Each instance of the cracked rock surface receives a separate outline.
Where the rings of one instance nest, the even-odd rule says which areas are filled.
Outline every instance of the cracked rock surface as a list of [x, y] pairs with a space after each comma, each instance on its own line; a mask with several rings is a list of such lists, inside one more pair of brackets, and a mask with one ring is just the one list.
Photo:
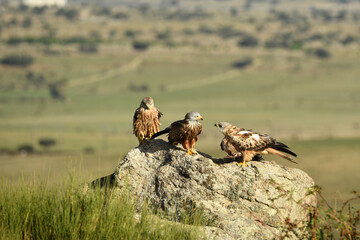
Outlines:
[[273, 162], [263, 161], [259, 162], [255, 161], [249, 162], [247, 167], [241, 167], [235, 162], [223, 162], [203, 153], [192, 156], [185, 154], [184, 150], [173, 146], [162, 140], [154, 140], [145, 142], [140, 146], [129, 151], [120, 163], [114, 175], [117, 190], [127, 187], [141, 200], [147, 200], [166, 211], [179, 214], [182, 209], [194, 206], [201, 208], [215, 222], [211, 227], [204, 227], [209, 239], [275, 239], [285, 236], [290, 239], [307, 239], [307, 233], [305, 229], [308, 219], [308, 207], [316, 204], [315, 196], [307, 194], [314, 185], [314, 181], [304, 172], [298, 169], [281, 166]]

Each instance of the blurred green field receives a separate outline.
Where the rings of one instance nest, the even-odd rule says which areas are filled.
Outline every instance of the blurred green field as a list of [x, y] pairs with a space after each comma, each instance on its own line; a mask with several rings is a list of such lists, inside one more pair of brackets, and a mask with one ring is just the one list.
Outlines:
[[[47, 179], [51, 182], [58, 182], [73, 169], [88, 181], [111, 173], [124, 154], [130, 149], [137, 146], [137, 140], [132, 134], [132, 115], [144, 96], [153, 96], [155, 104], [164, 114], [162, 120], [163, 128], [176, 120], [182, 119], [187, 112], [194, 110], [200, 112], [204, 118], [202, 134], [196, 146], [199, 151], [206, 152], [216, 157], [224, 156], [219, 147], [221, 136], [213, 126], [215, 122], [226, 121], [238, 126], [266, 133], [288, 144], [298, 155], [299, 166], [271, 157], [265, 157], [285, 165], [304, 169], [320, 185], [331, 200], [346, 198], [352, 190], [359, 190], [360, 126], [360, 74], [359, 43], [346, 46], [335, 43], [327, 43], [322, 46], [330, 50], [332, 57], [324, 59], [316, 58], [305, 51], [263, 47], [243, 48], [236, 46], [237, 38], [223, 38], [213, 35], [199, 34], [183, 35], [184, 29], [195, 31], [203, 25], [215, 28], [229, 25], [256, 35], [262, 41], [277, 31], [292, 31], [295, 25], [284, 26], [276, 22], [268, 22], [262, 10], [258, 16], [254, 12], [239, 14], [235, 19], [223, 13], [215, 14], [213, 18], [184, 21], [173, 20], [165, 21], [154, 15], [143, 16], [134, 10], [125, 9], [131, 16], [127, 21], [117, 21], [91, 16], [90, 9], [85, 8], [77, 21], [71, 21], [58, 17], [54, 18], [50, 13], [34, 18], [32, 28], [3, 27], [1, 35], [0, 57], [13, 53], [25, 53], [33, 55], [36, 61], [26, 68], [22, 68], [0, 64], [0, 177], [15, 183], [22, 176], [29, 178], [38, 177]], [[44, 22], [55, 28], [59, 38], [79, 35], [88, 37], [94, 31], [103, 37], [96, 53], [80, 53], [76, 44], [52, 44], [49, 48], [57, 54], [45, 54], [43, 45], [22, 43], [14, 46], [5, 43], [10, 36], [42, 35], [48, 31], [44, 27]], [[50, 82], [67, 80], [62, 89], [66, 101], [52, 99], [46, 87], [37, 88], [26, 82], [26, 75], [30, 72], [42, 75]], [[358, 27], [348, 20], [344, 22], [323, 24], [312, 20], [307, 34], [340, 31], [341, 36], [351, 32], [359, 35]], [[142, 31], [141, 39], [151, 40], [150, 49], [136, 52], [131, 45], [132, 39], [122, 35], [126, 29]], [[154, 33], [171, 28], [175, 46], [166, 45], [163, 41], [154, 38]], [[34, 146], [36, 153], [23, 156], [16, 151], [22, 143]], [[44, 137], [54, 138], [57, 142], [55, 146], [45, 149], [38, 144], [38, 140]], [[253, 63], [244, 69], [233, 68], [234, 62], [251, 56]], [[3, 23], [13, 16], [23, 18], [19, 12], [10, 13], [2, 18]], [[113, 38], [106, 36], [112, 28], [119, 33]], [[313, 43], [304, 43], [304, 47], [311, 47]], [[251, 23], [250, 17], [256, 18]]]

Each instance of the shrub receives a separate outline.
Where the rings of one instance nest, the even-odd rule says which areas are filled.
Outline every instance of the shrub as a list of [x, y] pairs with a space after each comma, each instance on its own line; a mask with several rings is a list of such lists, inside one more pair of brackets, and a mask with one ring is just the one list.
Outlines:
[[242, 69], [253, 63], [253, 59], [249, 57], [246, 57], [246, 58], [239, 60], [233, 63], [233, 67], [237, 68]]
[[2, 64], [16, 66], [22, 67], [26, 67], [30, 65], [34, 62], [34, 58], [30, 55], [24, 54], [12, 54], [4, 57], [1, 61]]
[[43, 7], [35, 7], [32, 9], [32, 13], [39, 15], [43, 14], [47, 9], [47, 7], [45, 6], [41, 6]]
[[39, 139], [38, 144], [43, 147], [46, 148], [48, 148], [56, 144], [58, 142], [54, 139], [49, 137], [46, 137]]
[[66, 98], [63, 92], [63, 86], [66, 84], [66, 80], [61, 80], [63, 81], [57, 81], [59, 82], [52, 83], [48, 85], [48, 89], [51, 97], [55, 100], [63, 101], [67, 99]]
[[6, 40], [6, 44], [13, 45], [17, 45], [23, 42], [23, 39], [17, 36], [10, 36], [8, 40]]
[[241, 47], [254, 47], [258, 46], [259, 42], [258, 39], [253, 36], [249, 35], [245, 35], [238, 41], [237, 45]]
[[341, 42], [343, 45], [347, 45], [352, 43], [356, 43], [358, 40], [356, 37], [350, 35], [346, 36], [343, 40], [342, 38]]
[[171, 30], [169, 29], [165, 29], [167, 30], [157, 32], [156, 34], [156, 38], [160, 40], [170, 39], [169, 38], [171, 37]]
[[331, 57], [331, 53], [327, 50], [323, 48], [315, 48], [313, 49], [309, 49], [308, 48], [307, 53], [315, 56], [319, 58], [324, 59]]
[[126, 29], [128, 30], [125, 30], [124, 34], [126, 37], [133, 38], [139, 35], [141, 32], [138, 30]]
[[360, 225], [360, 208], [357, 209], [352, 204], [357, 201], [359, 204], [360, 197], [360, 193], [353, 192], [354, 196], [345, 201], [340, 204], [338, 208], [331, 206], [321, 194], [321, 188], [316, 187], [313, 194], [317, 199], [318, 206], [309, 210], [310, 214], [310, 219], [308, 227], [309, 232], [311, 235], [311, 239], [359, 239], [360, 233], [359, 227]]
[[125, 20], [129, 18], [129, 15], [127, 13], [123, 12], [116, 12], [118, 13], [114, 13], [112, 17], [116, 19], [118, 19]]
[[19, 153], [23, 153], [27, 154], [32, 153], [34, 152], [34, 148], [32, 144], [21, 144], [23, 145], [19, 145], [17, 149], [17, 150]]
[[149, 48], [150, 44], [150, 42], [146, 41], [145, 41], [136, 40], [132, 42], [132, 45], [133, 49], [141, 51], [143, 50], [147, 50]]
[[90, 146], [86, 147], [83, 149], [83, 151], [86, 155], [87, 154], [91, 154], [95, 153], [95, 148], [94, 148]]
[[60, 16], [64, 16], [66, 19], [70, 20], [74, 20], [78, 18], [79, 12], [76, 8], [60, 8], [56, 13], [56, 15]]

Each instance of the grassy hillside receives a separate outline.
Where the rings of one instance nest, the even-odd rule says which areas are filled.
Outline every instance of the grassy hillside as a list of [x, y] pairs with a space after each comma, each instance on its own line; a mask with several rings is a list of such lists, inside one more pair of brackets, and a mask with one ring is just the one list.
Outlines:
[[[232, 1], [211, 2], [208, 8], [189, 7], [194, 1], [183, 1], [180, 5], [161, 8], [124, 7], [112, 8], [89, 7], [47, 8], [1, 7], [0, 62], [12, 55], [31, 55], [34, 61], [27, 66], [0, 64], [0, 176], [15, 182], [21, 172], [26, 176], [49, 176], [54, 183], [68, 173], [68, 165], [74, 166], [90, 179], [110, 173], [115, 167], [122, 155], [138, 144], [132, 133], [132, 115], [144, 96], [153, 96], [156, 105], [164, 114], [162, 121], [163, 127], [183, 117], [187, 111], [196, 110], [204, 116], [204, 130], [196, 146], [198, 150], [220, 157], [224, 155], [219, 148], [221, 136], [213, 126], [214, 122], [227, 121], [240, 127], [249, 128], [269, 134], [290, 145], [299, 156], [299, 167], [308, 172], [333, 200], [338, 192], [345, 196], [352, 190], [357, 189], [360, 127], [359, 63], [359, 5], [353, 2], [349, 5], [332, 3], [289, 2], [278, 4], [258, 3], [249, 8], [242, 3], [234, 6]], [[56, 145], [46, 148], [38, 143], [43, 137], [55, 139]], [[34, 154], [18, 154], [24, 144], [34, 148]], [[133, 46], [137, 42], [149, 44], [147, 49], [140, 50]], [[250, 58], [249, 65], [242, 68], [233, 65]], [[269, 157], [283, 164], [288, 163]], [[219, 4], [226, 4], [220, 9]]]

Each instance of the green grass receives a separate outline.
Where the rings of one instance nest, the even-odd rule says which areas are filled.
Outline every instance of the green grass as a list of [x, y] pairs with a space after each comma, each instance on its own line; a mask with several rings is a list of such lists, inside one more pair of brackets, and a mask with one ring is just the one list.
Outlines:
[[[214, 18], [185, 21], [172, 20], [166, 21], [156, 14], [141, 15], [136, 9], [128, 9], [130, 19], [122, 21], [90, 15], [91, 9], [82, 8], [81, 20], [69, 22], [63, 18], [54, 16], [55, 8], [50, 9], [42, 17], [26, 13], [4, 12], [3, 22], [15, 17], [20, 20], [26, 15], [33, 17], [33, 27], [24, 30], [21, 26], [2, 27], [0, 38], [0, 58], [8, 54], [27, 53], [35, 57], [34, 64], [26, 68], [10, 67], [0, 64], [0, 150], [0, 176], [5, 178], [15, 186], [21, 174], [27, 179], [46, 176], [51, 184], [56, 184], [68, 174], [68, 168], [75, 166], [88, 181], [111, 173], [126, 152], [138, 145], [136, 139], [132, 134], [132, 119], [134, 111], [144, 96], [152, 96], [155, 100], [155, 105], [165, 114], [161, 120], [163, 129], [176, 120], [182, 119], [187, 112], [194, 110], [200, 112], [204, 118], [202, 135], [196, 145], [197, 149], [217, 157], [225, 156], [219, 146], [221, 135], [213, 126], [214, 122], [227, 121], [238, 126], [266, 133], [288, 144], [299, 156], [299, 166], [271, 156], [265, 158], [293, 167], [303, 169], [322, 187], [326, 198], [333, 202], [348, 198], [351, 190], [358, 190], [360, 118], [359, 45], [342, 46], [338, 42], [324, 43], [304, 43], [302, 50], [268, 49], [263, 47], [265, 40], [277, 33], [294, 32], [295, 25], [284, 25], [276, 21], [268, 20], [270, 4], [254, 4], [250, 12], [241, 11], [244, 1], [211, 1], [206, 3], [206, 9], [214, 12]], [[99, 31], [103, 39], [96, 54], [83, 54], [78, 52], [78, 44], [67, 45], [53, 44], [50, 48], [57, 51], [56, 55], [45, 54], [42, 44], [9, 46], [4, 43], [10, 36], [44, 36], [48, 32], [41, 26], [47, 21], [56, 31], [56, 37], [88, 36], [91, 31]], [[260, 41], [260, 46], [255, 48], [240, 48], [236, 46], [237, 37], [224, 39], [215, 33], [211, 35], [202, 34], [197, 31], [202, 24], [215, 30], [222, 26], [229, 26], [256, 36]], [[359, 37], [358, 24], [350, 19], [342, 22], [325, 23], [310, 18], [308, 31], [301, 33], [307, 36], [316, 33], [340, 32], [341, 37], [350, 34]], [[65, 102], [52, 100], [46, 87], [39, 89], [27, 85], [25, 77], [29, 71], [43, 75], [50, 82], [66, 79], [68, 83], [64, 86]], [[308, 17], [310, 5], [333, 10], [334, 15], [340, 6], [326, 1], [314, 3], [310, 1], [281, 1], [277, 8], [291, 13], [291, 9], [296, 9]], [[131, 47], [132, 39], [123, 36], [125, 29], [142, 30], [140, 38], [153, 42], [148, 51], [140, 52], [134, 51]], [[170, 28], [177, 46], [170, 48], [155, 39], [154, 32]], [[306, 54], [305, 49], [319, 45], [329, 50], [333, 56], [325, 61]], [[248, 56], [253, 57], [253, 64], [244, 70], [233, 70], [232, 63]], [[22, 156], [16, 153], [18, 146], [25, 143], [34, 145], [36, 151], [34, 155]], [[57, 139], [57, 144], [46, 151], [37, 143], [42, 136]], [[148, 84], [149, 91], [137, 92], [129, 89], [130, 84], [139, 85]], [[229, 7], [238, 7], [239, 13], [237, 17], [231, 17], [228, 13]], [[180, 6], [194, 8], [198, 3], [183, 1]], [[113, 40], [107, 37], [110, 29], [118, 30]], [[196, 32], [192, 35], [183, 35], [183, 29], [190, 28]], [[94, 148], [94, 154], [83, 154], [85, 148]], [[254, 23], [249, 22], [248, 18], [254, 18]], [[354, 10], [359, 7], [353, 3]], [[220, 5], [223, 10], [217, 11]]]
[[[204, 234], [198, 228], [173, 223], [159, 218], [149, 206], [143, 205], [137, 214], [138, 204], [129, 193], [125, 192], [116, 196], [97, 188], [89, 191], [85, 194], [84, 190], [70, 182], [61, 186], [51, 188], [42, 183], [34, 182], [30, 185], [24, 182], [16, 186], [9, 186], [3, 181], [0, 185], [0, 239], [198, 239]], [[191, 215], [184, 215], [182, 223], [197, 226], [202, 224], [202, 217], [199, 213]]]

